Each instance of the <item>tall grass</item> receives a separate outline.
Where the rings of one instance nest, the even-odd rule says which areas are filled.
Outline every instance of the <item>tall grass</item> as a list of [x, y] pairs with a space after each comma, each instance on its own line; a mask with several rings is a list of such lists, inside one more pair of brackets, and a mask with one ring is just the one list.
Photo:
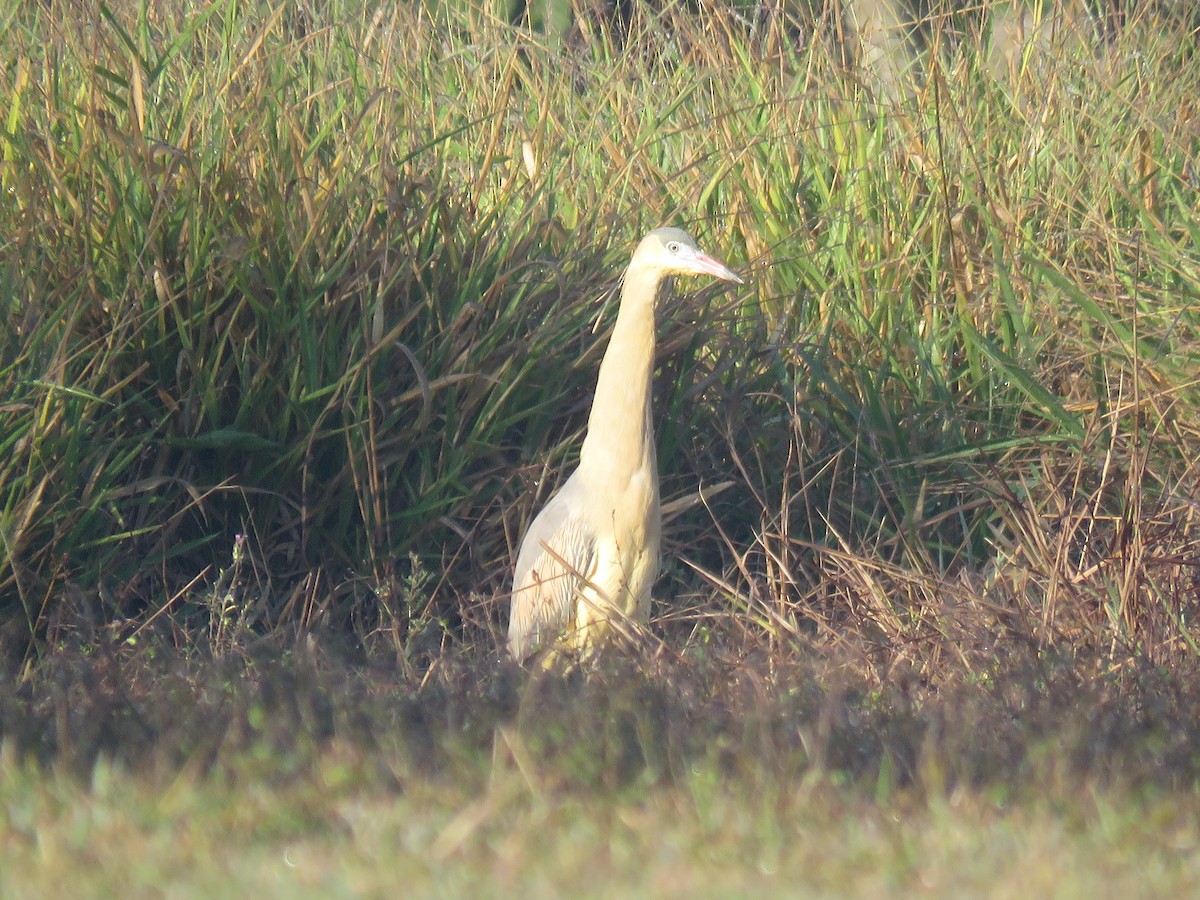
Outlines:
[[338, 1], [321, 8], [253, 3], [177, 4], [3, 4], [0, 332], [0, 618], [29, 640], [55, 640], [81, 619], [198, 631], [348, 626], [409, 656], [444, 639], [481, 640], [502, 615], [511, 545], [575, 454], [623, 260], [640, 233], [665, 221], [683, 225], [752, 279], [749, 290], [701, 293], [664, 304], [657, 404], [665, 498], [685, 507], [701, 485], [734, 483], [669, 522], [667, 576], [656, 589], [668, 636], [736, 631], [786, 647], [789, 634], [852, 635], [887, 665], [968, 660], [985, 632], [1052, 644], [1086, 639], [1166, 657], [1193, 651], [1197, 283], [1194, 35], [1181, 23], [1135, 10], [1106, 42], [1062, 41], [1000, 77], [975, 39], [939, 40], [958, 20], [937, 17], [910, 88], [888, 99], [848, 68], [828, 18], [747, 20], [722, 6], [636, 8], [621, 37], [593, 28], [562, 53], [485, 15]]

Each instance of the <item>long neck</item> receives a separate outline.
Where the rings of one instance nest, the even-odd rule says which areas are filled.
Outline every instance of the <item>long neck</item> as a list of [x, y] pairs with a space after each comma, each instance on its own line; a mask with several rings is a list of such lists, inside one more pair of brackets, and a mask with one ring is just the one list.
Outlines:
[[617, 485], [648, 465], [653, 471], [655, 454], [651, 409], [651, 385], [655, 347], [654, 305], [659, 279], [657, 274], [631, 268], [626, 271], [618, 314], [611, 339], [601, 364], [586, 436], [581, 450], [580, 467], [589, 469], [596, 483]]

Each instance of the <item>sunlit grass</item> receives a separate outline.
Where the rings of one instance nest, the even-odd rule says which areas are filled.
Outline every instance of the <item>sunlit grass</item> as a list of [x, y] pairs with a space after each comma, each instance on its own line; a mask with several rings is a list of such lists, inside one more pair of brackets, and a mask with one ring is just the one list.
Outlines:
[[84, 789], [67, 780], [9, 773], [1, 790], [12, 815], [2, 837], [10, 861], [0, 878], [7, 897], [71, 892], [91, 896], [166, 891], [182, 897], [251, 893], [271, 897], [359, 897], [393, 893], [400, 884], [408, 895], [471, 894], [486, 896], [726, 896], [757, 890], [794, 896], [852, 895], [999, 896], [1039, 894], [1078, 898], [1115, 893], [1172, 897], [1193, 892], [1200, 883], [1195, 804], [1099, 792], [1071, 801], [1077, 816], [1063, 817], [1055, 799], [1035, 800], [1012, 811], [972, 791], [932, 805], [900, 798], [885, 809], [849, 802], [820, 783], [759, 795], [712, 785], [713, 773], [697, 772], [691, 784], [627, 799], [538, 801], [509, 775], [480, 797], [451, 785], [423, 786], [383, 797], [371, 787], [311, 784], [281, 788], [252, 784], [177, 783], [166, 793], [101, 766]]

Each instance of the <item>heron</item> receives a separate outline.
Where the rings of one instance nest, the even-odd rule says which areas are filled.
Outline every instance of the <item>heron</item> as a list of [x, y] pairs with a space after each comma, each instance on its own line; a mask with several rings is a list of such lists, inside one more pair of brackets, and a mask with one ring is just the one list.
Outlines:
[[701, 251], [693, 237], [678, 228], [664, 227], [650, 232], [638, 245], [624, 273], [617, 318], [601, 364], [577, 468], [533, 520], [523, 538], [515, 563], [507, 651], [521, 664], [542, 650], [585, 658], [629, 629], [629, 623], [644, 625], [649, 621], [651, 588], [659, 572], [661, 516], [651, 394], [655, 347], [655, 307], [662, 279], [675, 275], [706, 275], [742, 285], [743, 280], [722, 263]]

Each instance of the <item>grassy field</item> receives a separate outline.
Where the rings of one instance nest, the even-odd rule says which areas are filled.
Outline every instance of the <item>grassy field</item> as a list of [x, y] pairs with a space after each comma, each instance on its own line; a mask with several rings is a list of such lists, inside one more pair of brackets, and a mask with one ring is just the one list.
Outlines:
[[214, 663], [102, 648], [83, 656], [58, 653], [0, 711], [6, 734], [0, 765], [0, 842], [5, 860], [0, 886], [6, 898], [66, 893], [87, 896], [331, 896], [438, 895], [733, 896], [761, 890], [791, 896], [1188, 896], [1200, 886], [1199, 683], [1194, 665], [1185, 679], [1148, 667], [1090, 678], [1082, 661], [1035, 662], [990, 681], [922, 700], [895, 686], [870, 695], [818, 666], [791, 665], [769, 677], [741, 660], [697, 667], [654, 665], [530, 683], [475, 658], [445, 658], [438, 674], [418, 690], [391, 666], [355, 664], [345, 656], [313, 644], [283, 652], [265, 647]]
[[[1120, 16], [1015, 19], [1007, 5], [930, 16], [904, 45], [875, 41], [855, 65], [848, 23], [866, 7], [638, 4], [622, 22], [587, 14], [551, 43], [464, 5], [20, 2], [0, 0], [0, 876], [0, 894], [336, 894], [565, 892], [728, 895], [752, 886], [798, 894], [1187, 895], [1198, 882], [1197, 444], [1200, 440], [1197, 67], [1195, 26], [1168, 4], [1126, 4]], [[498, 663], [514, 543], [574, 462], [623, 264], [638, 237], [658, 224], [680, 224], [750, 281], [745, 288], [680, 285], [662, 306], [655, 408], [664, 499], [672, 503], [651, 631], [608, 669], [558, 682], [524, 678]]]

